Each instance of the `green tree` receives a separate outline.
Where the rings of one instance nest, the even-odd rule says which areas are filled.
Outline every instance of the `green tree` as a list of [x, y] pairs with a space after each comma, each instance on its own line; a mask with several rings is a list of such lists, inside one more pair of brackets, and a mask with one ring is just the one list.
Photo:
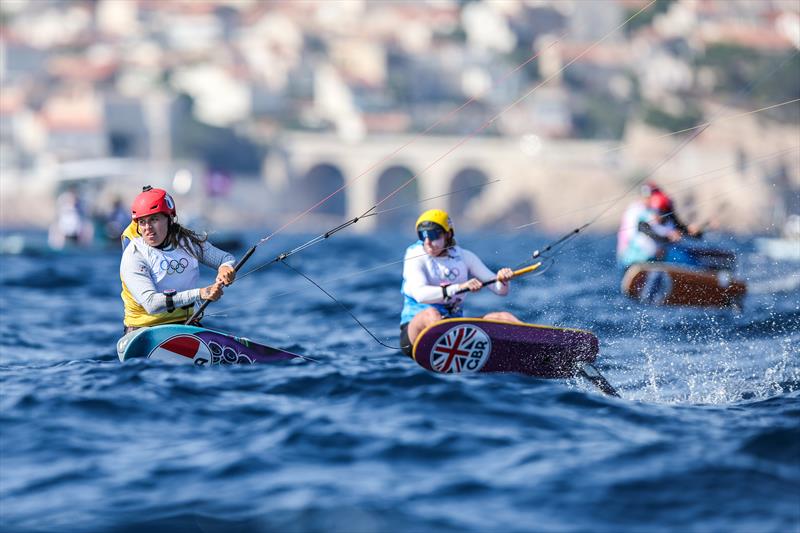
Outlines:
[[643, 106], [644, 120], [649, 125], [672, 132], [679, 131], [694, 127], [701, 123], [704, 117], [701, 109], [693, 101], [686, 101], [685, 106], [681, 113], [676, 114], [670, 113], [652, 104], [648, 103]]
[[[800, 55], [796, 51], [766, 52], [733, 44], [715, 44], [708, 47], [703, 55], [697, 58], [696, 66], [710, 68], [716, 76], [716, 85], [715, 90], [734, 100], [734, 104], [750, 103], [752, 107], [760, 107], [789, 101], [800, 97]], [[800, 103], [775, 109], [771, 116], [776, 119], [790, 122], [800, 120]]]
[[[639, 29], [652, 24], [654, 18], [660, 14], [667, 12], [671, 5], [677, 0], [656, 0], [655, 4], [628, 22], [624, 29], [628, 36], [632, 35]], [[625, 10], [625, 21], [638, 12], [640, 8], [630, 8]]]

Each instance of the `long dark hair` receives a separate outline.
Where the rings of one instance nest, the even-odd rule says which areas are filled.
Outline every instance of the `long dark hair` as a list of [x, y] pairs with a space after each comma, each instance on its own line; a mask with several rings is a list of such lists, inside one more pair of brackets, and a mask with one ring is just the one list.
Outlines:
[[203, 256], [203, 245], [208, 239], [207, 234], [201, 235], [181, 225], [173, 219], [170, 219], [167, 236], [162, 246], [167, 247], [182, 248], [197, 259], [202, 260]]

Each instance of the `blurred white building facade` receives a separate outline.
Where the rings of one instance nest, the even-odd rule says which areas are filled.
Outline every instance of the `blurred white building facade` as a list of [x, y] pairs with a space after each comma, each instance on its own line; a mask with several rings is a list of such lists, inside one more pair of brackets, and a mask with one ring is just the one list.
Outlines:
[[[284, 201], [261, 201], [265, 221], [273, 210], [304, 208], [357, 177], [334, 216], [352, 215], [388, 191], [380, 176], [420, 176], [409, 201], [452, 192], [464, 183], [500, 181], [466, 200], [451, 199], [472, 225], [497, 223], [508, 213], [544, 218], [549, 228], [575, 223], [544, 206], [590, 204], [615, 197], [653, 169], [666, 188], [696, 174], [733, 165], [736, 171], [718, 179], [697, 180], [691, 188], [676, 186], [676, 196], [697, 207], [698, 215], [720, 211], [712, 193], [727, 189], [734, 205], [726, 226], [737, 230], [759, 229], [780, 175], [780, 191], [800, 191], [800, 171], [795, 143], [800, 131], [796, 122], [777, 123], [765, 114], [743, 114], [766, 106], [745, 97], [740, 103], [718, 96], [719, 74], [696, 61], [710, 48], [723, 44], [774, 55], [793, 53], [800, 44], [800, 5], [785, 0], [675, 0], [663, 12], [642, 14], [624, 22], [649, 3], [642, 0], [538, 0], [458, 2], [268, 2], [228, 0], [153, 2], [145, 0], [81, 2], [8, 0], [0, 4], [0, 169], [2, 176], [0, 223], [47, 224], [46, 216], [20, 212], [9, 197], [51, 198], [68, 162], [107, 159], [135, 162], [130, 181], [108, 180], [109, 194], [134, 195], [136, 181], [169, 181], [177, 168], [192, 167], [197, 176], [220, 170], [233, 175], [242, 202], [255, 195]], [[692, 112], [691, 102], [698, 102], [703, 116], [717, 121], [738, 114], [726, 125], [713, 125], [675, 157], [669, 156], [685, 136], [670, 136], [644, 123], [642, 109], [653, 109], [672, 117]], [[315, 199], [300, 190], [309, 174], [316, 176]], [[587, 180], [604, 194], [586, 194]], [[736, 202], [737, 195], [762, 199], [757, 202]], [[440, 158], [468, 136], [469, 143]], [[617, 221], [610, 219], [599, 224], [610, 229]]]

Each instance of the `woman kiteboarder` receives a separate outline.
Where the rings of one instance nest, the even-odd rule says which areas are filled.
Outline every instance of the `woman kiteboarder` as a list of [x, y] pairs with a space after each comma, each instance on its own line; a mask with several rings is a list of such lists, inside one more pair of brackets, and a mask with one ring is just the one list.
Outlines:
[[[467, 292], [480, 290], [486, 281], [497, 280], [487, 286], [497, 294], [505, 297], [509, 290], [509, 281], [515, 274], [510, 268], [502, 268], [495, 274], [472, 252], [462, 248], [456, 244], [452, 222], [446, 211], [433, 209], [422, 213], [415, 225], [419, 240], [407, 248], [404, 262], [402, 292], [404, 296], [404, 303], [401, 315], [400, 343], [403, 353], [411, 356], [414, 339], [428, 326], [443, 319], [463, 316], [462, 304]], [[483, 318], [500, 321], [521, 322], [513, 314], [503, 311], [487, 313]]]
[[682, 248], [676, 244], [687, 236], [698, 238], [702, 237], [702, 230], [695, 224], [686, 225], [677, 218], [672, 200], [654, 185], [648, 184], [650, 192], [644, 199], [634, 203], [626, 210], [618, 233], [617, 256], [619, 265], [626, 269], [634, 263], [653, 261], [683, 262], [688, 263], [692, 262], [687, 252], [681, 252]]
[[[176, 212], [174, 200], [166, 191], [146, 186], [132, 203], [131, 212], [132, 221], [122, 236], [123, 253], [120, 266], [125, 333], [143, 327], [165, 324], [184, 323], [192, 316], [195, 303], [201, 300], [217, 300], [223, 295], [223, 286], [229, 285], [234, 281], [235, 273], [233, 266], [235, 259], [232, 255], [213, 246], [203, 237], [176, 222]], [[200, 263], [218, 270], [214, 284], [198, 288], [199, 268]]]

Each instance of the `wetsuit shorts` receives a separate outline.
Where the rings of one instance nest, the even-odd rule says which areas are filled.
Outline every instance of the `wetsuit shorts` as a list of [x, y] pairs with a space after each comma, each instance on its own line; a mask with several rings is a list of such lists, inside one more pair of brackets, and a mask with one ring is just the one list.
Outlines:
[[402, 353], [410, 357], [412, 356], [413, 345], [409, 339], [408, 330], [409, 322], [400, 325], [400, 346]]

